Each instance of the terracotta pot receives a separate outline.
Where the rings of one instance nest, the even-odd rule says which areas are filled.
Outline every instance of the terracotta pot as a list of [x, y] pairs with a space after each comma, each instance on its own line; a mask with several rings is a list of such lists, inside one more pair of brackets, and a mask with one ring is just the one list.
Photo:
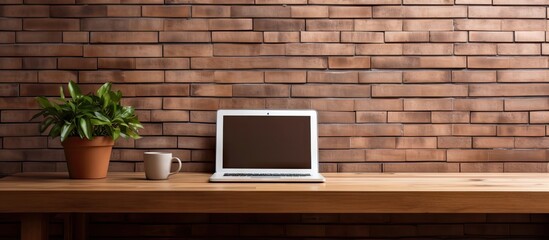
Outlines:
[[78, 137], [68, 137], [62, 144], [64, 148], [65, 157], [67, 162], [69, 174], [70, 178], [77, 179], [96, 179], [105, 178], [107, 175], [112, 149], [114, 142], [111, 137], [95, 137], [91, 140], [81, 139]]

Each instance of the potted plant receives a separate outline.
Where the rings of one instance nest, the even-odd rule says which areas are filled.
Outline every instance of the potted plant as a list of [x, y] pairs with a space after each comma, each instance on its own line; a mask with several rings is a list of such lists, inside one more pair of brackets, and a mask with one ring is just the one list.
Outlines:
[[139, 139], [138, 129], [143, 128], [136, 115], [133, 108], [129, 106], [122, 106], [120, 102], [122, 95], [120, 91], [115, 92], [111, 90], [111, 83], [105, 83], [93, 94], [89, 93], [84, 95], [76, 83], [70, 81], [67, 86], [71, 99], [65, 98], [63, 88], [60, 86], [60, 97], [58, 101], [51, 101], [41, 96], [36, 99], [42, 110], [32, 118], [43, 116], [44, 118], [39, 127], [41, 134], [49, 128], [49, 136], [53, 138], [60, 137], [64, 150], [70, 178], [81, 179], [94, 179], [106, 177], [111, 154], [114, 143], [119, 137], [130, 137], [134, 139]]

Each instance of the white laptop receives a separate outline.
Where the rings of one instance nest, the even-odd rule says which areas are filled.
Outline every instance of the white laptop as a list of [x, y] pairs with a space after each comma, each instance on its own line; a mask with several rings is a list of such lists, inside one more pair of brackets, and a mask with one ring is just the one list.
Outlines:
[[318, 152], [317, 113], [313, 110], [218, 110], [217, 115], [216, 160], [216, 171], [210, 178], [210, 182], [324, 182], [324, 177], [319, 173]]

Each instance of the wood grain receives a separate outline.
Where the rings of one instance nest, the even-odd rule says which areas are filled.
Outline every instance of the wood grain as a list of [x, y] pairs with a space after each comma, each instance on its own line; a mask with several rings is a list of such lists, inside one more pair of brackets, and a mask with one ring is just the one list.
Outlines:
[[179, 174], [166, 181], [145, 181], [143, 173], [112, 173], [108, 178], [100, 180], [69, 180], [66, 174], [54, 173], [24, 173], [0, 179], [0, 212], [112, 212], [116, 213], [135, 212], [225, 213], [549, 213], [549, 175], [528, 173], [506, 174], [470, 174], [460, 173], [456, 174], [418, 173], [381, 174], [349, 173], [325, 174], [328, 180], [324, 183], [208, 183], [209, 174]]

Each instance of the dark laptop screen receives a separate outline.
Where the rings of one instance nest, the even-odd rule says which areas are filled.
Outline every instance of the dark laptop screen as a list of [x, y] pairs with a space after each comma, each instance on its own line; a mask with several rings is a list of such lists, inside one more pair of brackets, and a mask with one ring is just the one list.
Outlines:
[[260, 169], [264, 168], [275, 169], [311, 169], [311, 143], [310, 120], [310, 116], [224, 116], [223, 137], [223, 168], [255, 168]]

